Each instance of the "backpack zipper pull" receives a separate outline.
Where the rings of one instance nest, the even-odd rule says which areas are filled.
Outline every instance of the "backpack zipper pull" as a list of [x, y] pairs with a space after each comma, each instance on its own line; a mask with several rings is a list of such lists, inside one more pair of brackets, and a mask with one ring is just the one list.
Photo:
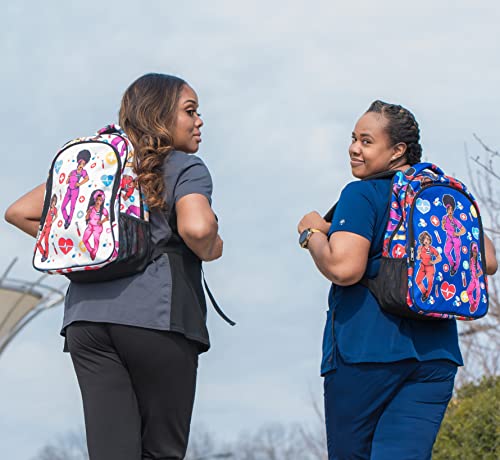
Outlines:
[[413, 264], [414, 260], [414, 247], [411, 247], [410, 250], [410, 262], [412, 262]]

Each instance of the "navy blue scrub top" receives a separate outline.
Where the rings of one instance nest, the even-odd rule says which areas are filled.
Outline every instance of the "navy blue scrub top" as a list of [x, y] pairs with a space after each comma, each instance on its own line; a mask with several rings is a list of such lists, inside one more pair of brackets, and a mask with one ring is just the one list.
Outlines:
[[[347, 363], [376, 363], [393, 362], [411, 358], [423, 361], [438, 359], [447, 359], [459, 365], [464, 365], [459, 347], [456, 320], [422, 321], [403, 318], [382, 311], [375, 298], [368, 289], [360, 284], [349, 286], [339, 286], [332, 284], [329, 294], [329, 308], [323, 338], [323, 355], [321, 369], [321, 376], [336, 368], [337, 352]], [[391, 179], [386, 178], [351, 182], [343, 190], [336, 208], [329, 233], [345, 231], [363, 236], [371, 242], [369, 257], [365, 275], [370, 278], [378, 274], [388, 213]], [[332, 311], [334, 320], [332, 325]]]

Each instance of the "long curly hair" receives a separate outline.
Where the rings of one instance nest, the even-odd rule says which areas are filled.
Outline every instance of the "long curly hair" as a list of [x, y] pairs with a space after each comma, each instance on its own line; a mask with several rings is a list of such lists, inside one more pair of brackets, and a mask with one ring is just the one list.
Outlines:
[[145, 196], [147, 204], [150, 209], [159, 208], [164, 210], [166, 203], [164, 193], [163, 165], [165, 159], [174, 148], [173, 143], [172, 129], [174, 125], [177, 106], [182, 89], [187, 83], [180, 78], [166, 74], [150, 73], [142, 76], [132, 83], [125, 92], [123, 96], [119, 113], [119, 123], [128, 136], [134, 148], [134, 170], [137, 175], [138, 184]]

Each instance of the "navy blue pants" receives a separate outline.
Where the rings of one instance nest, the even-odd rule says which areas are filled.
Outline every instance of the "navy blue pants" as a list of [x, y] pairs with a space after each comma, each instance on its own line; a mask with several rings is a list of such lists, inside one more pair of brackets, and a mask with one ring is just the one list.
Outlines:
[[457, 368], [456, 364], [446, 360], [437, 360], [422, 362], [413, 359], [390, 363], [372, 363], [346, 364], [339, 356], [337, 369], [326, 374], [324, 382], [325, 411], [329, 460], [422, 460], [431, 459], [432, 448], [449, 401], [451, 397]]

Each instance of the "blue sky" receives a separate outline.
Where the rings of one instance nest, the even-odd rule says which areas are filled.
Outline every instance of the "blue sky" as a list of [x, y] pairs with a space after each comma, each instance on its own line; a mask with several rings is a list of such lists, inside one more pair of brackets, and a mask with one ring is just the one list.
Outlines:
[[[177, 74], [188, 80], [198, 93], [205, 123], [200, 154], [211, 170], [215, 185], [214, 202], [225, 244], [224, 258], [206, 266], [207, 279], [220, 304], [239, 324], [232, 329], [210, 311], [212, 350], [201, 358], [194, 424], [204, 424], [227, 440], [270, 421], [315, 421], [309, 394], [321, 401], [320, 348], [328, 286], [297, 242], [296, 225], [301, 216], [314, 208], [324, 213], [350, 178], [346, 152], [353, 124], [374, 99], [400, 103], [413, 110], [420, 124], [425, 157], [441, 165], [444, 170], [466, 179], [464, 142], [472, 152], [480, 151], [471, 134], [476, 133], [492, 147], [500, 148], [499, 115], [500, 47], [497, 36], [500, 6], [493, 0], [479, 2], [422, 0], [411, 4], [394, 0], [337, 2], [319, 0], [315, 2], [160, 1], [10, 2], [2, 7], [2, 27], [0, 31], [3, 168], [0, 207], [2, 211], [19, 196], [45, 179], [50, 161], [59, 146], [72, 137], [86, 135], [115, 120], [122, 92], [136, 77], [151, 71]], [[79, 392], [68, 355], [62, 353], [62, 340], [58, 334], [63, 310], [59, 307], [38, 317], [21, 333], [0, 358], [0, 450], [4, 459], [28, 460], [48, 441], [83, 424]], [[32, 280], [39, 276], [31, 267], [32, 240], [0, 221], [2, 268], [19, 255], [12, 276]], [[52, 286], [64, 286], [63, 278], [50, 278]]]

